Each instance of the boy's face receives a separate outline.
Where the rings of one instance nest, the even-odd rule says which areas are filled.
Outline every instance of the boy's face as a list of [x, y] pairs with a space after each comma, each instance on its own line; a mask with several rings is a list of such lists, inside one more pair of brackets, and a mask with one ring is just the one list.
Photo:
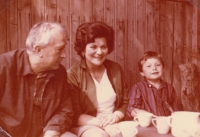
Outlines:
[[146, 77], [147, 80], [158, 80], [162, 77], [163, 73], [163, 66], [161, 62], [161, 61], [156, 58], [149, 58], [151, 59], [147, 59], [144, 63], [142, 67], [143, 72], [140, 72], [141, 75], [145, 77]]

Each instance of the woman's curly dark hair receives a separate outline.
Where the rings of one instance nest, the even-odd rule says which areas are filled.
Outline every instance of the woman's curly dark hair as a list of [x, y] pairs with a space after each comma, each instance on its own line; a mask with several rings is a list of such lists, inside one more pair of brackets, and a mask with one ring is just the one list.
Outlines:
[[94, 22], [87, 22], [82, 24], [77, 28], [74, 48], [79, 56], [82, 58], [85, 58], [82, 55], [82, 51], [84, 51], [87, 44], [90, 43], [94, 42], [95, 38], [99, 38], [104, 37], [106, 39], [108, 48], [108, 54], [112, 52], [114, 49], [114, 31], [112, 27], [102, 22], [98, 21]]

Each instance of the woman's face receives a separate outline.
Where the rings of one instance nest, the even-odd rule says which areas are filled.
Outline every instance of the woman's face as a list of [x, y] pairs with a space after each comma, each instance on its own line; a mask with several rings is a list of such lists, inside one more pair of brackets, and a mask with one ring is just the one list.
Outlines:
[[102, 65], [106, 58], [108, 54], [108, 48], [106, 39], [103, 37], [99, 38], [95, 38], [95, 39], [93, 43], [88, 43], [85, 48], [85, 51], [83, 53], [85, 57], [86, 62], [89, 68], [90, 67], [97, 67]]

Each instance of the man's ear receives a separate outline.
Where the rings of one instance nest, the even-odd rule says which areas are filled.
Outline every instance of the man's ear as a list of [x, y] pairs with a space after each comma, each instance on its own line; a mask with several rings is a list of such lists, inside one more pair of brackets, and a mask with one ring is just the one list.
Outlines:
[[35, 52], [38, 56], [39, 54], [39, 57], [43, 57], [42, 51], [42, 47], [40, 46], [35, 46]]
[[144, 74], [144, 72], [140, 72], [141, 77], [142, 76], [146, 76]]

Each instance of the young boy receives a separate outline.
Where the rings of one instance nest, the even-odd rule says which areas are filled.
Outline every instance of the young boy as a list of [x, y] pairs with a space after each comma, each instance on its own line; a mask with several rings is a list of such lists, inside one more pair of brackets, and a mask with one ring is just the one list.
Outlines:
[[171, 115], [171, 113], [167, 107], [166, 104], [167, 104], [172, 107], [174, 111], [180, 110], [176, 93], [172, 85], [169, 84], [163, 81], [161, 78], [163, 74], [163, 70], [164, 64], [163, 60], [159, 54], [155, 52], [151, 51], [147, 51], [139, 61], [138, 63], [139, 69], [141, 75], [144, 76], [145, 80], [134, 85], [129, 93], [129, 102], [126, 114], [128, 118], [132, 118], [132, 117], [136, 116], [137, 113], [144, 112], [149, 112], [155, 115], [160, 116], [167, 116]]

